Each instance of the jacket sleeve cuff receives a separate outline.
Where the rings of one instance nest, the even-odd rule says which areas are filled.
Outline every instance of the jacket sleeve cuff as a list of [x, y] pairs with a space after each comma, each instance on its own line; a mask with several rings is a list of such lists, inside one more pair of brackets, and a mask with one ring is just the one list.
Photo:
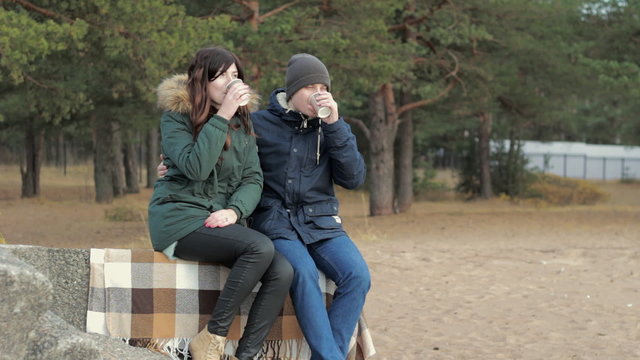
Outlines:
[[229, 120], [228, 120], [221, 116], [216, 114], [206, 123], [209, 124], [221, 130], [226, 132], [228, 129]]
[[235, 212], [237, 216], [237, 221], [241, 220], [242, 218], [242, 213], [239, 208], [234, 205], [230, 205], [229, 208]]
[[350, 134], [350, 128], [347, 122], [341, 117], [334, 123], [330, 124], [322, 123], [322, 129], [326, 136], [325, 139], [329, 145], [343, 144], [349, 138]]
[[339, 119], [335, 122], [331, 124], [328, 124], [324, 122], [323, 121], [321, 125], [323, 129], [324, 130], [330, 132], [334, 132], [338, 131], [348, 124], [344, 121], [343, 117], [339, 117]]

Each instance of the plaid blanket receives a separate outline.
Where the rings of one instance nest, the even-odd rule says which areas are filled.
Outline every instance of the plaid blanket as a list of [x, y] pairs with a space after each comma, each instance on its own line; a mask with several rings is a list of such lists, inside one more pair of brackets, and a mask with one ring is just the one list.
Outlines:
[[[188, 359], [188, 343], [208, 322], [214, 306], [228, 276], [229, 269], [218, 264], [168, 259], [163, 253], [147, 249], [90, 249], [90, 286], [87, 319], [87, 331], [120, 338], [135, 346], [144, 346], [169, 354], [175, 359]], [[291, 300], [287, 298], [282, 311], [268, 335], [258, 359], [310, 359], [310, 350], [298, 325]], [[351, 340], [348, 359], [365, 359], [375, 354], [371, 336], [362, 316]], [[258, 284], [249, 298], [244, 301], [229, 331], [225, 354], [234, 354], [246, 322], [249, 310], [260, 284]], [[320, 283], [327, 306], [331, 303], [335, 285], [321, 274]]]

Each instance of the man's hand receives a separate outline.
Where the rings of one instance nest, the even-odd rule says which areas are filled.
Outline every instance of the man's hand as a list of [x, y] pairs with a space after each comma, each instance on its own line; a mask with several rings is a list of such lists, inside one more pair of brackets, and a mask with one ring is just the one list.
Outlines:
[[338, 109], [338, 105], [333, 98], [331, 93], [327, 92], [320, 92], [316, 97], [316, 102], [319, 107], [329, 107], [331, 110], [331, 115], [326, 118], [322, 118], [322, 121], [328, 124], [335, 123], [339, 118]]
[[164, 164], [163, 162], [164, 158], [164, 157], [161, 153], [160, 158], [161, 162], [158, 164], [157, 169], [157, 174], [159, 178], [164, 177], [168, 171], [168, 169]]

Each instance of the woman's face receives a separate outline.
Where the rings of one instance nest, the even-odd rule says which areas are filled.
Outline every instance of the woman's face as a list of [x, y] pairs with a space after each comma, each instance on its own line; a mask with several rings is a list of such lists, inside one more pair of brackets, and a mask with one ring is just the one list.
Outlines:
[[207, 93], [210, 99], [216, 108], [219, 108], [226, 95], [226, 87], [227, 83], [234, 79], [238, 77], [238, 72], [236, 64], [234, 63], [223, 73], [218, 72], [214, 80], [209, 82], [207, 86]]
[[306, 115], [310, 117], [315, 117], [317, 113], [309, 101], [310, 95], [317, 92], [327, 92], [327, 86], [323, 84], [311, 84], [313, 85], [308, 85], [300, 89], [293, 95], [289, 101], [289, 106], [293, 109]]

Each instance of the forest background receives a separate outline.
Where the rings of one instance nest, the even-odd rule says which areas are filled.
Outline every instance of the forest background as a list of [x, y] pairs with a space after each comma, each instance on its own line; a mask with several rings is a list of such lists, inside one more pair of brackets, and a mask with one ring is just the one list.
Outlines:
[[[413, 202], [418, 174], [429, 173], [438, 153], [456, 154], [458, 168], [464, 168], [459, 189], [472, 196], [517, 195], [523, 193], [522, 161], [517, 149], [519, 140], [555, 140], [632, 145], [640, 145], [640, 2], [635, 0], [489, 0], [323, 1], [282, 0], [160, 1], [3, 0], [0, 9], [0, 162], [20, 164], [22, 198], [40, 195], [40, 170], [43, 163], [61, 167], [90, 161], [93, 165], [96, 202], [105, 203], [153, 184], [158, 160], [158, 118], [154, 89], [165, 76], [183, 72], [196, 49], [212, 45], [226, 46], [242, 59], [248, 74], [246, 82], [259, 92], [266, 107], [271, 90], [283, 86], [287, 60], [293, 53], [312, 52], [326, 63], [332, 75], [332, 90], [347, 121], [352, 125], [368, 163], [369, 214], [382, 215], [407, 211]], [[490, 146], [492, 141], [509, 139], [511, 145], [497, 158]]]

